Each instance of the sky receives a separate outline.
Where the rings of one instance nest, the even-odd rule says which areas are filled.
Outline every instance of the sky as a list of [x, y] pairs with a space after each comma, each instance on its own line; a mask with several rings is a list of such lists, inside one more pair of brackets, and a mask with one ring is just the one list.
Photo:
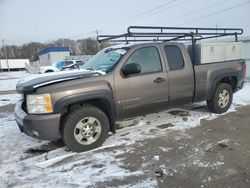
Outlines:
[[244, 35], [250, 36], [250, 0], [125, 0], [121, 1], [117, 0], [0, 0], [0, 40], [4, 39], [5, 43], [19, 45], [33, 41], [40, 42], [47, 42], [61, 38], [69, 38], [74, 40], [87, 37], [93, 37], [97, 35], [96, 30], [101, 34], [121, 34], [125, 32], [127, 27], [131, 25], [166, 26], [219, 27], [235, 27], [244, 29]]

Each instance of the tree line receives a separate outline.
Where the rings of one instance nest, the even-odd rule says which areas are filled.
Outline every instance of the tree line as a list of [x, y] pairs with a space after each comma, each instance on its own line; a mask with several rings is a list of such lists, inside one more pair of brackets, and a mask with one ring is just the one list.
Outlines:
[[[92, 38], [87, 38], [83, 39], [76, 40], [66, 39], [60, 39], [50, 42], [45, 43], [35, 42], [31, 42], [24, 44], [20, 46], [14, 45], [5, 45], [6, 54], [9, 59], [22, 59], [20, 58], [29, 59], [30, 61], [34, 61], [38, 60], [38, 52], [43, 49], [45, 48], [52, 47], [69, 47], [70, 53], [72, 55], [92, 55], [96, 54], [99, 50], [100, 49], [102, 49], [111, 45], [110, 43], [101, 43], [99, 44], [96, 39]], [[4, 47], [2, 46], [0, 49], [0, 59], [5, 59]]]

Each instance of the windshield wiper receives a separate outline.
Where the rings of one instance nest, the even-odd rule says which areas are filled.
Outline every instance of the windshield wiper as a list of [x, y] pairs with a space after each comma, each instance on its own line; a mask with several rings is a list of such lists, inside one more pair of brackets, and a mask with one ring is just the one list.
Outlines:
[[107, 53], [115, 49], [111, 48], [109, 48], [107, 49], [103, 52]]
[[91, 68], [87, 68], [84, 70], [88, 70], [93, 71], [95, 69]]

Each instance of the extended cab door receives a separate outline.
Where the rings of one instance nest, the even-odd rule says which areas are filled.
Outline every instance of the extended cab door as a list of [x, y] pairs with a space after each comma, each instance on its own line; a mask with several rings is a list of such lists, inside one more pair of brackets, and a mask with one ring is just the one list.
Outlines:
[[[159, 104], [163, 104], [168, 102], [168, 82], [167, 73], [163, 70], [165, 70], [164, 64], [162, 60], [162, 55], [161, 55], [157, 46], [147, 46], [145, 47], [138, 47], [133, 50], [128, 52], [129, 53], [128, 58], [117, 67], [114, 77], [116, 98], [121, 109], [121, 113], [131, 112], [137, 109], [140, 111], [146, 110], [148, 108], [152, 108]], [[121, 71], [125, 64], [135, 63], [139, 64], [141, 68], [141, 72], [137, 74], [129, 75], [125, 77]]]
[[192, 101], [192, 100], [194, 93], [194, 75], [193, 66], [191, 61], [186, 47], [182, 44], [173, 44], [169, 43], [171, 44], [166, 44], [162, 45], [162, 50], [164, 51], [166, 66], [168, 68], [169, 90], [170, 104], [175, 105], [182, 105], [187, 104]]

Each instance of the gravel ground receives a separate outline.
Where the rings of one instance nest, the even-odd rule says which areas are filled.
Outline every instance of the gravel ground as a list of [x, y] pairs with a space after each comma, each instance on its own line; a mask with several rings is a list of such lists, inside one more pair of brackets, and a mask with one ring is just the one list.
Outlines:
[[171, 131], [167, 132], [165, 137], [146, 139], [133, 145], [133, 149], [126, 153], [122, 154], [117, 158], [121, 158], [126, 168], [133, 172], [139, 169], [144, 172], [141, 176], [130, 176], [120, 180], [118, 179], [95, 185], [98, 187], [107, 186], [115, 187], [119, 185], [125, 185], [129, 184], [137, 187], [137, 183], [148, 179], [157, 181], [156, 187], [219, 187], [232, 187], [243, 188], [250, 187], [250, 124], [250, 105], [240, 108], [235, 112], [224, 115], [212, 120], [201, 120], [201, 126], [184, 131]]

